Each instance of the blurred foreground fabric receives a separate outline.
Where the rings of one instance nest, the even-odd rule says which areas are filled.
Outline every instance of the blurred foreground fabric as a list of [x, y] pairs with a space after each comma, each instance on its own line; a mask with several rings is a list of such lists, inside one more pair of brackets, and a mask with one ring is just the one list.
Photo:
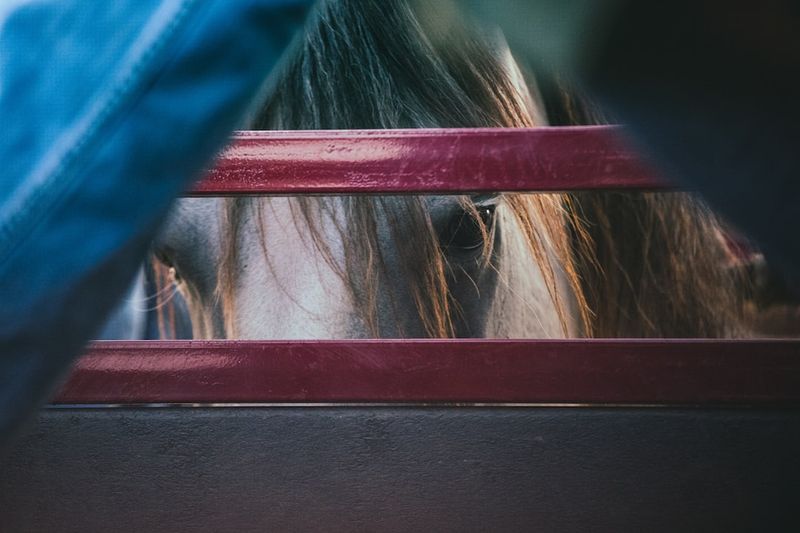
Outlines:
[[130, 283], [162, 216], [172, 201], [219, 151], [306, 16], [308, 0], [117, 0], [113, 2], [87, 2], [83, 0], [13, 0], [0, 5], [0, 262], [0, 443], [51, 390]]

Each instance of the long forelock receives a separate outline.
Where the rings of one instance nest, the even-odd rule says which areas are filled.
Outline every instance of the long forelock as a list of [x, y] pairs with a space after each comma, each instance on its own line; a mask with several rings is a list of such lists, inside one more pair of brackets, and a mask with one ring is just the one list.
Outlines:
[[[300, 235], [308, 235], [310, 242], [349, 290], [354, 308], [372, 335], [379, 336], [378, 311], [378, 294], [387, 294], [395, 316], [399, 316], [392, 285], [380, 286], [388, 272], [378, 229], [378, 217], [382, 215], [392, 234], [392, 241], [398, 253], [400, 270], [407, 280], [418, 313], [427, 335], [433, 337], [450, 337], [454, 335], [446, 277], [445, 258], [430, 220], [424, 200], [420, 197], [409, 197], [403, 200], [404, 213], [398, 213], [396, 208], [387, 206], [385, 197], [300, 197], [291, 199], [291, 215]], [[221, 220], [224, 232], [222, 260], [219, 265], [217, 294], [222, 304], [228, 335], [235, 335], [234, 310], [235, 289], [238, 279], [240, 252], [239, 231], [243, 224], [256, 223], [266, 268], [272, 268], [267, 247], [263, 212], [270, 199], [250, 198], [225, 202]], [[331, 225], [338, 234], [343, 257], [338, 257], [333, 252], [324, 227]], [[410, 231], [415, 235], [412, 243], [408, 240], [401, 232]]]
[[[257, 129], [389, 128], [430, 127], [529, 127], [535, 125], [529, 103], [504, 64], [497, 48], [478, 33], [454, 23], [443, 32], [430, 26], [431, 16], [420, 11], [432, 7], [425, 1], [397, 0], [324, 0], [293, 60], [287, 63], [282, 76], [251, 126]], [[370, 333], [379, 334], [377, 294], [393, 288], [379, 286], [387, 270], [378, 233], [378, 216], [384, 216], [390, 230], [413, 228], [414, 240], [396, 234], [392, 240], [397, 249], [402, 273], [406, 276], [419, 318], [430, 337], [452, 337], [459, 309], [446, 282], [449, 267], [422, 197], [405, 198], [402, 223], [381, 197], [344, 197], [336, 199], [300, 198], [293, 200], [293, 219], [308, 230], [312, 242], [332, 269], [344, 280]], [[505, 195], [518, 231], [522, 231], [564, 325], [566, 320], [559, 297], [552, 257], [565, 262], [563, 269], [574, 292], [580, 289], [570, 262], [559, 195], [548, 200], [518, 195]], [[233, 293], [236, 279], [238, 234], [249, 200], [227, 200], [223, 223], [227, 237], [219, 273], [219, 293], [228, 326], [232, 331]], [[345, 258], [337, 260], [325, 238], [322, 224], [340, 224], [328, 215], [332, 202], [340, 202], [344, 216], [339, 228]], [[462, 197], [464, 211], [475, 218], [486, 238], [486, 230], [472, 203]], [[483, 253], [488, 266], [489, 238]]]

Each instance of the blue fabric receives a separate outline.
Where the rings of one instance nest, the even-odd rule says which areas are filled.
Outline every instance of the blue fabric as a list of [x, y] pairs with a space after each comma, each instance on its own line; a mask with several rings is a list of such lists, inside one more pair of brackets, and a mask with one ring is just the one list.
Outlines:
[[308, 0], [120, 0], [88, 3], [84, 0], [12, 1], [0, 5], [0, 268], [0, 439], [43, 399], [128, 285], [151, 237], [173, 198], [206, 166], [232, 130], [305, 17]]

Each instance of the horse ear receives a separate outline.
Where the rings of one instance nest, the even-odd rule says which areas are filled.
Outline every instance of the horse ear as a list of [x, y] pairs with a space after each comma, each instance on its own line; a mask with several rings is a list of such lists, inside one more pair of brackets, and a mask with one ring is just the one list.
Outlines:
[[[535, 77], [532, 72], [528, 69], [524, 73], [507, 44], [502, 50], [502, 64], [508, 71], [508, 76], [523, 101], [528, 112], [535, 127], [542, 127], [548, 125], [544, 102]], [[503, 41], [505, 44], [505, 37]]]
[[534, 127], [542, 127], [548, 125], [545, 105], [534, 75], [527, 67], [524, 71], [515, 58], [502, 32], [498, 28], [492, 37], [492, 41], [495, 45], [501, 65], [506, 69], [509, 79], [523, 102]]

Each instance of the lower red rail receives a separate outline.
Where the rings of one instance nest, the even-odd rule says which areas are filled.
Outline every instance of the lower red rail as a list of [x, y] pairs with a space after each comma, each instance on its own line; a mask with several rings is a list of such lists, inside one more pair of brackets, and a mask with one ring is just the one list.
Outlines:
[[627, 340], [457, 340], [370, 340], [362, 341], [309, 341], [245, 342], [233, 341], [97, 342], [78, 363], [54, 403], [262, 403], [285, 402], [449, 402], [655, 404], [775, 404], [800, 405], [800, 341]]

